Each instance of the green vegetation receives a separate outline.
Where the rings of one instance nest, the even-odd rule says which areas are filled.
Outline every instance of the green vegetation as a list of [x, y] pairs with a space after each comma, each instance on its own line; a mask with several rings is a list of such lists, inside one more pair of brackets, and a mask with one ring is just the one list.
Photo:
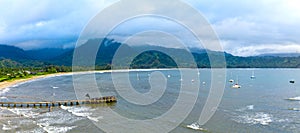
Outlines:
[[140, 68], [141, 69], [158, 68], [176, 68], [177, 66], [175, 62], [172, 58], [165, 54], [161, 52], [155, 51], [148, 51], [139, 55], [135, 58], [131, 64], [130, 68], [136, 69]]
[[[132, 47], [126, 44], [122, 44], [111, 39], [100, 39], [92, 39], [76, 49], [84, 51], [88, 51], [102, 43], [96, 56], [95, 65], [91, 64], [91, 62], [86, 59], [93, 55], [90, 53], [84, 53], [82, 54], [88, 57], [82, 57], [79, 64], [72, 68], [73, 53], [74, 49], [63, 50], [57, 49], [52, 49], [29, 51], [25, 51], [19, 48], [10, 46], [0, 45], [0, 82], [15, 79], [26, 78], [37, 75], [42, 75], [60, 72], [65, 72], [78, 71], [103, 70], [114, 69], [136, 69], [143, 68], [141, 69], [156, 68], [175, 68], [179, 67], [190, 68], [201, 68], [222, 67], [226, 66], [228, 68], [300, 68], [300, 57], [259, 56], [249, 57], [242, 57], [234, 56], [228, 53], [211, 51], [199, 50], [192, 53], [189, 51], [182, 49], [169, 48], [154, 46], [138, 46]], [[121, 49], [122, 52], [116, 57], [116, 52]], [[117, 62], [112, 63], [113, 58], [118, 58]], [[222, 62], [220, 59], [225, 57], [226, 62]], [[214, 59], [214, 63], [212, 66], [210, 59]], [[56, 57], [49, 59], [45, 57], [52, 57]], [[40, 55], [44, 53], [45, 55], [40, 57]], [[136, 58], [132, 56], [137, 55]]]
[[1, 67], [0, 70], [0, 82], [17, 79], [29, 78], [33, 76], [36, 76], [50, 74], [60, 72], [71, 72], [71, 67], [61, 66], [47, 66], [42, 68], [36, 67]]

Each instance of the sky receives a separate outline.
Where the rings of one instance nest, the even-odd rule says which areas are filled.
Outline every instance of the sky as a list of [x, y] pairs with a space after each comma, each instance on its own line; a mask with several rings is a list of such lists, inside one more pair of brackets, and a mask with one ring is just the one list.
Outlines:
[[[300, 52], [300, 13], [300, 0], [183, 0], [188, 4], [199, 11], [205, 17], [217, 34], [224, 51], [239, 56], [252, 56], [269, 53], [291, 53]], [[75, 2], [71, 0], [0, 0], [0, 44], [4, 44], [16, 46], [26, 50], [30, 49], [49, 48], [69, 48], [74, 46], [80, 34], [89, 21], [96, 15], [104, 9], [118, 1], [116, 0], [80, 0]], [[127, 36], [139, 31], [155, 27], [158, 30], [165, 30], [171, 32], [177, 32], [182, 30], [179, 26], [163, 20], [157, 20], [150, 18], [138, 19], [122, 25], [114, 33], [114, 37], [119, 38], [123, 36]], [[182, 13], [181, 9], [175, 9], [171, 11], [175, 14]], [[189, 43], [188, 47], [200, 47], [195, 43]], [[184, 34], [183, 38], [188, 39], [189, 34]], [[188, 16], [193, 14], [184, 14]]]

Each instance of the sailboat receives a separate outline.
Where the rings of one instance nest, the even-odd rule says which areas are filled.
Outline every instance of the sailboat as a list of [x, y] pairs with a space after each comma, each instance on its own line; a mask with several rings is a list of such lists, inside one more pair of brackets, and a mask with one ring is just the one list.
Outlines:
[[241, 87], [238, 83], [238, 77], [236, 81], [237, 81], [233, 86], [232, 84], [231, 88], [235, 88], [236, 89], [241, 88]]
[[138, 81], [139, 79], [139, 73], [137, 71], [136, 77]]
[[[235, 81], [232, 79], [230, 79], [229, 82], [232, 83]], [[229, 77], [232, 77], [232, 73], [231, 71], [231, 76]]]
[[249, 78], [253, 79], [257, 78], [254, 76], [254, 71], [252, 71], [252, 76]]

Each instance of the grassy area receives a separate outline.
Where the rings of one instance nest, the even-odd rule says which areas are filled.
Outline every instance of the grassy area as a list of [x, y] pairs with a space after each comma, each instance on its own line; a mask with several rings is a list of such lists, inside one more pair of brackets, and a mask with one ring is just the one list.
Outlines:
[[43, 68], [23, 68], [25, 67], [19, 68], [0, 68], [0, 82], [7, 81], [15, 80], [16, 79], [25, 79], [30, 78], [34, 76], [38, 76], [50, 74], [61, 72], [66, 72], [71, 71], [71, 69], [70, 67], [52, 66], [47, 66]]
[[19, 76], [21, 75], [13, 76], [8, 76], [0, 77], [0, 82], [9, 81], [11, 81], [19, 79], [26, 79], [31, 78], [36, 76], [40, 76], [45, 75], [52, 74], [54, 73], [42, 72], [44, 73], [41, 72], [39, 73], [33, 74], [29, 74], [25, 76], [26, 75]]
[[0, 77], [0, 82], [6, 81], [7, 79], [8, 78], [2, 77]]

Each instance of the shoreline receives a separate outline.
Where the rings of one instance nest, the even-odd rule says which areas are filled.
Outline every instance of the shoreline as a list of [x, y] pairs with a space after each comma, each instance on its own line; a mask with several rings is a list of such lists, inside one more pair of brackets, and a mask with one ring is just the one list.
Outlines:
[[[168, 68], [162, 69], [160, 68], [156, 69], [158, 68], [154, 69], [127, 69], [109, 70], [103, 70], [87, 71], [69, 72], [64, 72], [49, 74], [37, 76], [33, 76], [29, 78], [21, 79], [16, 79], [8, 81], [0, 82], [0, 91], [4, 89], [20, 83], [22, 83], [33, 80], [50, 77], [55, 76], [62, 76], [67, 75], [80, 74], [95, 73], [99, 73], [116, 72], [121, 72], [138, 71], [146, 71], [163, 70], [173, 70], [173, 68]], [[225, 68], [228, 69], [242, 69], [250, 70], [263, 69], [261, 68]], [[295, 70], [292, 68], [266, 68], [269, 69], [291, 69]], [[196, 68], [199, 69], [208, 69], [206, 68]], [[183, 69], [191, 69], [189, 68], [180, 68]]]
[[42, 75], [37, 76], [33, 76], [29, 78], [20, 79], [16, 79], [8, 81], [0, 82], [0, 90], [2, 90], [6, 88], [10, 87], [17, 84], [33, 80], [38, 79], [50, 77], [55, 76], [60, 76], [72, 73], [73, 72], [66, 72], [62, 73], [57, 73]]
[[144, 71], [161, 70], [170, 70], [168, 69], [122, 69], [118, 70], [102, 70], [90, 71], [86, 71], [70, 72], [65, 72], [49, 74], [37, 76], [33, 76], [29, 78], [20, 79], [16, 79], [8, 81], [0, 82], [0, 91], [17, 84], [22, 83], [33, 80], [44, 78], [56, 76], [61, 76], [68, 75], [79, 74], [96, 73], [100, 73], [115, 72], [119, 72], [136, 71]]

